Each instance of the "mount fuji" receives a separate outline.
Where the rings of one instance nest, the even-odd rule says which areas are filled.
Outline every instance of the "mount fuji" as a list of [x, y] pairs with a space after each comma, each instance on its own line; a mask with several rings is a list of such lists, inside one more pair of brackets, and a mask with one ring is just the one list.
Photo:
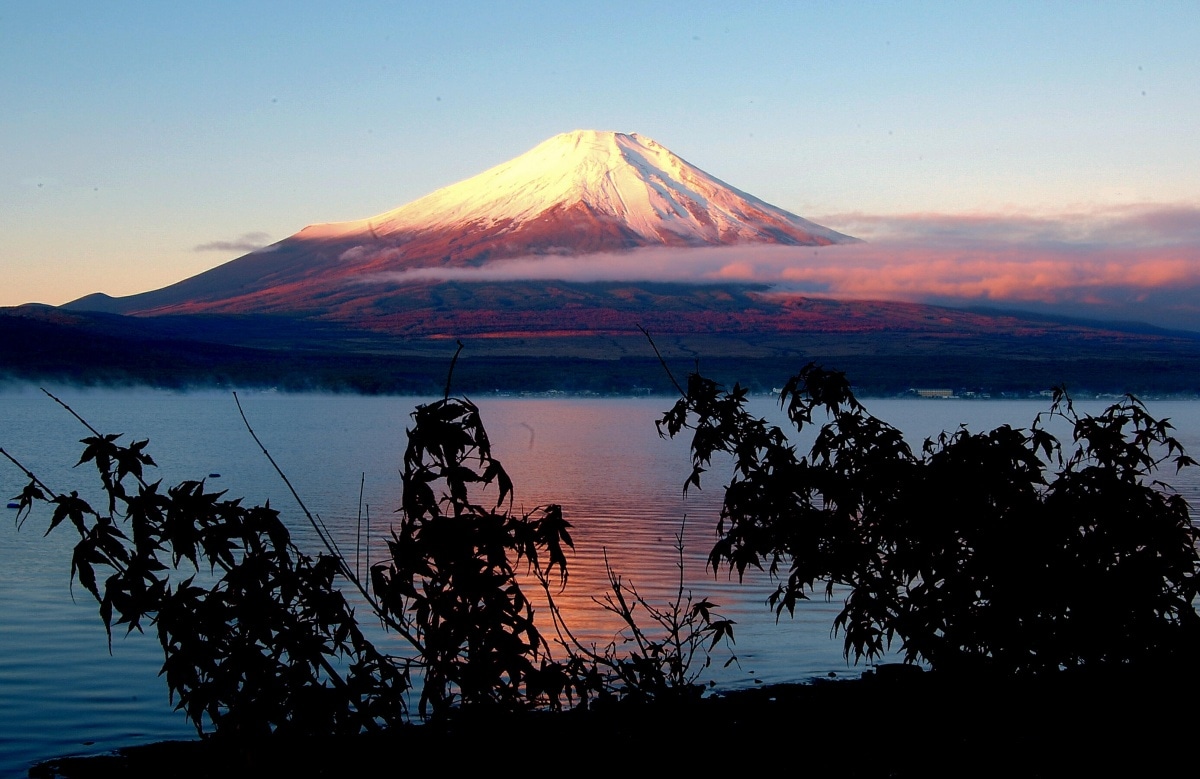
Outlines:
[[375, 315], [405, 307], [417, 284], [398, 281], [406, 271], [446, 268], [477, 268], [496, 260], [558, 256], [581, 257], [646, 248], [756, 245], [815, 246], [857, 242], [852, 238], [802, 218], [734, 188], [685, 161], [654, 140], [635, 134], [583, 130], [557, 135], [515, 159], [408, 204], [367, 219], [309, 226], [281, 241], [171, 286], [123, 298], [92, 295], [65, 305], [69, 309], [143, 315], [198, 313], [262, 313], [293, 314], [366, 324]]
[[[507, 163], [373, 218], [308, 226], [288, 238], [168, 287], [122, 298], [96, 294], [55, 309], [27, 307], [0, 310], [0, 375], [76, 377], [91, 381], [252, 385], [421, 393], [441, 390], [453, 338], [471, 344], [454, 373], [456, 388], [625, 392], [652, 384], [662, 372], [639, 327], [652, 334], [665, 359], [694, 365], [701, 357], [713, 377], [768, 388], [808, 360], [828, 361], [867, 388], [891, 394], [913, 387], [968, 387], [1037, 392], [1057, 383], [1115, 391], [1194, 391], [1200, 370], [1200, 338], [1129, 325], [895, 302], [805, 297], [746, 280], [748, 275], [703, 275], [715, 255], [732, 270], [747, 257], [856, 241], [729, 186], [643, 136], [578, 130], [554, 137]], [[837, 246], [820, 253], [836, 263]]]

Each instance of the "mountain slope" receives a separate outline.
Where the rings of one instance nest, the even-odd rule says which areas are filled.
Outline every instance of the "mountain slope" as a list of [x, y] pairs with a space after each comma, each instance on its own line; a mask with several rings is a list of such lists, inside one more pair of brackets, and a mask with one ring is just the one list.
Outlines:
[[540, 255], [584, 255], [658, 246], [688, 247], [760, 244], [821, 246], [857, 240], [794, 215], [736, 189], [702, 171], [647, 137], [609, 132], [577, 131], [553, 137], [522, 156], [406, 205], [367, 219], [309, 226], [289, 238], [169, 287], [120, 299], [95, 295], [67, 304], [67, 308], [141, 314], [214, 312], [229, 313], [293, 313], [344, 318], [404, 294], [404, 286], [386, 275], [417, 268], [478, 266], [491, 260]]

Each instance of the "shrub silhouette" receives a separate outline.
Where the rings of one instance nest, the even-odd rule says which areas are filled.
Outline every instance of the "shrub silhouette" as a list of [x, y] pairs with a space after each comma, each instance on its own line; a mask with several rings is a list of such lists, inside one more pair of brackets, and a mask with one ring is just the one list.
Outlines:
[[270, 505], [248, 507], [207, 489], [203, 481], [187, 481], [167, 489], [144, 479], [145, 470], [155, 465], [142, 440], [123, 446], [120, 435], [99, 433], [90, 427], [79, 464], [94, 464], [108, 503], [97, 510], [75, 492], [57, 494], [4, 450], [0, 452], [22, 468], [31, 481], [19, 497], [18, 524], [23, 522], [36, 502], [54, 506], [47, 534], [68, 521], [80, 537], [72, 556], [72, 577], [95, 597], [110, 641], [114, 627], [125, 626], [126, 633], [153, 628], [164, 651], [163, 673], [171, 697], [201, 734], [210, 726], [220, 733], [249, 737], [275, 732], [299, 735], [353, 733], [403, 721], [409, 670], [379, 652], [360, 630], [350, 606], [333, 582], [346, 573], [343, 561], [334, 555], [305, 556], [291, 541], [290, 534]]
[[[532, 606], [520, 587], [515, 571], [523, 563], [536, 570], [538, 578], [548, 580], [555, 571], [563, 584], [567, 577], [565, 550], [572, 543], [560, 506], [548, 505], [519, 516], [512, 512], [512, 482], [494, 457], [476, 405], [465, 399], [447, 398], [417, 408], [404, 457], [402, 515], [388, 545], [392, 560], [372, 567], [372, 580], [382, 612], [400, 625], [419, 648], [425, 674], [419, 709], [443, 717], [453, 705], [495, 705], [509, 709], [538, 704], [557, 705], [561, 694], [573, 692], [566, 669], [551, 660], [546, 642], [535, 625]], [[481, 504], [477, 493], [490, 485], [496, 488], [495, 503]]]
[[[475, 404], [446, 396], [415, 409], [402, 471], [403, 502], [385, 560], [371, 566], [369, 588], [310, 514], [327, 551], [314, 557], [300, 551], [271, 505], [247, 507], [193, 480], [166, 489], [144, 477], [154, 465], [143, 440], [127, 444], [89, 428], [80, 462], [95, 466], [106, 501], [97, 509], [76, 493], [55, 492], [1, 449], [30, 479], [19, 499], [19, 524], [38, 503], [52, 508], [47, 534], [66, 523], [80, 536], [72, 556], [72, 578], [95, 597], [107, 632], [153, 629], [162, 647], [168, 692], [198, 730], [240, 736], [356, 733], [409, 721], [408, 691], [419, 685], [419, 715], [439, 718], [461, 709], [509, 711], [583, 704], [602, 698], [657, 699], [693, 695], [696, 655], [732, 639], [733, 623], [683, 589], [681, 535], [676, 541], [681, 576], [675, 600], [656, 608], [610, 569], [611, 594], [595, 600], [625, 622], [631, 653], [582, 647], [554, 607], [554, 589], [566, 582], [570, 525], [554, 503], [514, 514], [511, 481], [495, 457]], [[783, 431], [746, 411], [747, 392], [692, 374], [679, 401], [657, 423], [665, 437], [690, 431], [693, 468], [684, 487], [697, 487], [717, 451], [734, 457], [710, 564], [743, 574], [750, 567], [767, 569], [779, 582], [769, 601], [779, 615], [821, 586], [829, 598], [840, 585], [849, 592], [835, 622], [847, 656], [877, 658], [897, 639], [907, 660], [951, 671], [1034, 675], [1061, 669], [1137, 666], [1188, 657], [1200, 644], [1196, 603], [1200, 557], [1187, 503], [1155, 478], [1162, 465], [1193, 466], [1164, 421], [1154, 418], [1131, 396], [1095, 416], [1079, 415], [1062, 391], [1030, 428], [946, 432], [914, 453], [897, 430], [866, 412], [842, 374], [810, 365], [784, 385], [780, 403], [796, 430], [818, 427], [808, 454], [800, 455]], [[341, 588], [356, 589], [374, 616], [412, 649], [405, 657], [384, 653], [365, 637]], [[522, 588], [523, 573], [544, 589], [562, 658], [555, 658]], [[1044, 426], [1054, 417], [1070, 422], [1074, 438], [1065, 448]], [[637, 609], [658, 627], [653, 632], [634, 618]]]
[[[80, 538], [73, 551], [71, 576], [95, 597], [107, 632], [124, 625], [126, 633], [153, 628], [164, 651], [163, 671], [170, 695], [199, 732], [254, 738], [265, 734], [316, 735], [356, 733], [409, 721], [408, 691], [419, 685], [418, 712], [422, 717], [443, 718], [460, 709], [514, 711], [585, 704], [598, 697], [648, 700], [691, 688], [693, 661], [719, 640], [732, 641], [732, 623], [721, 618], [707, 599], [694, 604], [682, 589], [666, 611], [655, 611], [633, 591], [629, 602], [618, 576], [610, 571], [615, 599], [605, 605], [624, 619], [642, 655], [622, 656], [615, 642], [599, 653], [574, 640], [553, 603], [553, 589], [566, 584], [570, 526], [558, 505], [545, 505], [519, 516], [512, 511], [513, 484], [492, 451], [476, 405], [448, 395], [415, 409], [402, 469], [402, 508], [388, 545], [389, 558], [370, 567], [371, 588], [357, 576], [321, 522], [300, 504], [327, 550], [314, 558], [300, 551], [271, 505], [247, 507], [192, 480], [167, 489], [143, 476], [154, 464], [144, 440], [123, 445], [120, 436], [89, 430], [79, 464], [92, 463], [99, 477], [106, 504], [98, 509], [75, 493], [56, 493], [6, 451], [0, 451], [30, 478], [19, 499], [18, 524], [40, 503], [54, 507], [46, 534], [69, 522]], [[412, 649], [410, 656], [387, 655], [366, 638], [342, 589], [356, 590], [377, 619]], [[522, 568], [546, 593], [563, 658], [553, 657], [519, 579]], [[633, 617], [635, 603], [665, 630], [665, 638], [653, 639]]]
[[[1200, 620], [1195, 609], [1200, 559], [1186, 501], [1155, 478], [1159, 467], [1173, 462], [1177, 470], [1195, 464], [1171, 435], [1170, 423], [1152, 417], [1132, 395], [1096, 416], [1078, 415], [1062, 389], [1056, 390], [1051, 408], [1026, 431], [1004, 426], [977, 435], [962, 429], [925, 442], [920, 455], [914, 454], [898, 430], [869, 414], [853, 394], [844, 375], [810, 364], [784, 386], [779, 401], [797, 432], [815, 425], [814, 416], [825, 413], [808, 454], [799, 455], [782, 430], [746, 412], [746, 391], [738, 386], [729, 391], [694, 373], [680, 399], [659, 421], [660, 434], [672, 437], [690, 429], [693, 469], [684, 487], [697, 486], [717, 451], [733, 455], [733, 476], [726, 489], [710, 564], [742, 574], [750, 567], [765, 569], [781, 581], [769, 601], [777, 613], [790, 612], [820, 584], [829, 598], [838, 584], [849, 589], [833, 630], [843, 633], [846, 656], [876, 658], [898, 638], [907, 662], [925, 662], [936, 669], [1031, 675], [1066, 668], [1136, 665], [1182, 658], [1199, 646]], [[1068, 452], [1043, 425], [1058, 416], [1074, 428]]]
[[[705, 599], [697, 601], [684, 585], [685, 574], [683, 532], [682, 527], [675, 537], [677, 584], [673, 598], [664, 604], [653, 604], [640, 594], [633, 582], [622, 579], [604, 559], [609, 581], [609, 592], [592, 600], [621, 619], [625, 627], [621, 636], [632, 649], [621, 655], [615, 642], [609, 645], [604, 655], [596, 658], [597, 663], [612, 671], [621, 692], [625, 697], [636, 701], [696, 699], [705, 691], [703, 685], [696, 683], [702, 671], [711, 664], [711, 653], [721, 641], [730, 649], [734, 639], [734, 621], [723, 617], [715, 611], [720, 606]], [[731, 652], [725, 667], [738, 660]], [[636, 614], [639, 609], [643, 615], [640, 622]]]
[[[603, 677], [576, 661], [560, 664], [551, 660], [514, 572], [524, 562], [546, 582], [554, 571], [565, 583], [569, 525], [557, 505], [545, 506], [519, 517], [511, 512], [512, 483], [492, 452], [476, 406], [466, 399], [448, 397], [415, 409], [402, 473], [403, 509], [389, 545], [391, 559], [371, 567], [373, 593], [357, 578], [318, 519], [308, 515], [329, 551], [314, 558], [298, 551], [277, 512], [268, 505], [247, 507], [192, 480], [168, 489], [144, 480], [143, 472], [154, 465], [143, 440], [121, 445], [119, 435], [103, 435], [91, 428], [80, 463], [94, 464], [108, 503], [98, 511], [76, 493], [57, 494], [22, 466], [31, 481], [19, 497], [21, 523], [37, 502], [54, 506], [47, 534], [68, 520], [80, 536], [72, 558], [72, 576], [97, 599], [106, 631], [125, 624], [127, 633], [153, 625], [164, 652], [163, 672], [171, 695], [201, 734], [210, 725], [219, 733], [235, 735], [355, 733], [407, 721], [407, 695], [415, 670], [420, 672], [419, 713], [445, 717], [453, 706], [517, 709], [540, 705], [553, 708], [577, 694], [585, 697], [603, 687]], [[338, 583], [356, 588], [379, 619], [412, 647], [414, 657], [385, 656], [364, 636]], [[478, 503], [476, 491], [494, 485], [499, 489], [494, 506]]]

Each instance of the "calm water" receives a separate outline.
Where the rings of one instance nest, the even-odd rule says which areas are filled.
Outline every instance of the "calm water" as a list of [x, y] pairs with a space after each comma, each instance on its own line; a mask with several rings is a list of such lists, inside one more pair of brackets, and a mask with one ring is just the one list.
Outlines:
[[[687, 589], [722, 605], [721, 613], [736, 620], [738, 662], [723, 669], [720, 653], [702, 679], [726, 687], [860, 673], [841, 657], [841, 642], [828, 634], [839, 605], [817, 598], [778, 624], [763, 602], [773, 586], [761, 578], [739, 583], [704, 569], [726, 471], [714, 466], [705, 491], [682, 498], [681, 487], [690, 471], [686, 442], [659, 440], [653, 423], [670, 399], [479, 399], [494, 449], [516, 484], [516, 506], [527, 510], [548, 502], [562, 503], [576, 542], [568, 589], [558, 598], [577, 634], [602, 645], [614, 637], [619, 626], [591, 599], [605, 592], [604, 551], [615, 570], [653, 602], [665, 602], [678, 583], [674, 537], [684, 530]], [[21, 774], [34, 760], [196, 734], [167, 700], [165, 684], [156, 676], [162, 659], [153, 636], [115, 636], [111, 656], [92, 596], [68, 589], [71, 537], [64, 527], [43, 538], [49, 514], [35, 514], [18, 533], [9, 510], [0, 535], [0, 775]], [[306, 502], [333, 529], [344, 552], [354, 555], [360, 486], [374, 528], [363, 558], [381, 559], [389, 514], [399, 503], [398, 473], [413, 399], [250, 393], [240, 395], [251, 423]], [[265, 501], [282, 510], [302, 549], [316, 554], [318, 546], [289, 493], [245, 430], [230, 394], [63, 390], [60, 395], [99, 430], [147, 439], [165, 484], [217, 474], [208, 484], [257, 504]], [[0, 392], [0, 444], [59, 492], [90, 487], [93, 471], [74, 469], [86, 430], [39, 391]], [[1047, 404], [1040, 401], [869, 400], [871, 412], [903, 429], [915, 449], [924, 437], [963, 424], [980, 431], [1005, 423], [1026, 427]], [[1200, 402], [1151, 402], [1150, 413], [1172, 418], [1187, 449], [1200, 454]], [[18, 493], [26, 483], [19, 470], [0, 461], [0, 492], [5, 499]], [[1193, 505], [1200, 505], [1200, 475], [1187, 471], [1173, 482]], [[771, 401], [763, 398], [758, 413], [778, 416]]]

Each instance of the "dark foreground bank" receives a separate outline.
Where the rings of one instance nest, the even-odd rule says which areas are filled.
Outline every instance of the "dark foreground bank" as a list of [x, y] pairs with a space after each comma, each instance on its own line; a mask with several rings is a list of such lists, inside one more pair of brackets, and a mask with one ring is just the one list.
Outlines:
[[612, 706], [593, 711], [472, 718], [343, 739], [241, 743], [216, 740], [164, 743], [131, 748], [114, 755], [61, 758], [31, 769], [30, 777], [171, 777], [362, 776], [418, 770], [512, 772], [535, 776], [561, 773], [646, 775], [656, 770], [719, 775], [779, 767], [804, 773], [871, 777], [988, 776], [1195, 776], [1200, 731], [1190, 712], [1200, 690], [1197, 674], [1188, 669], [1175, 674], [1067, 674], [1041, 681], [965, 679], [943, 674], [910, 673], [757, 688], [685, 703]]

